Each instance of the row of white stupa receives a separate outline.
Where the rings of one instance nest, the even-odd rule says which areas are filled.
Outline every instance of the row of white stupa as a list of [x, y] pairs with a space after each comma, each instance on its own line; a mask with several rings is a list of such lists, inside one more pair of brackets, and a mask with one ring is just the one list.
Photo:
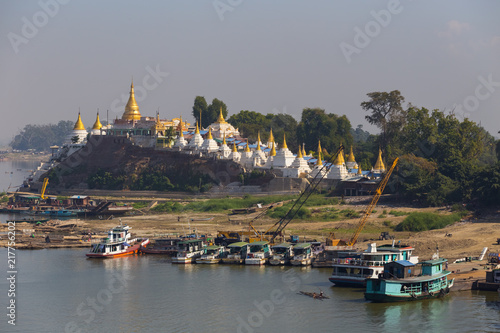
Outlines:
[[[226, 140], [225, 136], [221, 145], [219, 146], [212, 136], [210, 126], [205, 140], [201, 135], [197, 125], [193, 136], [189, 142], [185, 139], [182, 130], [176, 140], [172, 149], [183, 152], [189, 153], [198, 152], [217, 155], [223, 159], [228, 159], [240, 164], [247, 169], [278, 169], [282, 171], [284, 177], [294, 177], [294, 178], [307, 176], [314, 178], [318, 173], [322, 173], [328, 179], [344, 179], [355, 176], [355, 177], [366, 176], [355, 161], [352, 146], [347, 161], [345, 161], [343, 152], [339, 154], [333, 163], [325, 166], [321, 158], [315, 159], [311, 156], [306, 155], [304, 147], [300, 147], [296, 156], [288, 149], [285, 136], [281, 149], [276, 149], [276, 144], [271, 130], [267, 146], [263, 145], [260, 140], [260, 133], [256, 142], [251, 148], [247, 140], [243, 153], [238, 150], [235, 138], [230, 138]], [[385, 169], [380, 150], [379, 155], [375, 166], [371, 171], [372, 174], [384, 173]], [[321, 156], [321, 146], [318, 142], [318, 148], [319, 156]], [[228, 147], [227, 140], [233, 143], [232, 148]]]

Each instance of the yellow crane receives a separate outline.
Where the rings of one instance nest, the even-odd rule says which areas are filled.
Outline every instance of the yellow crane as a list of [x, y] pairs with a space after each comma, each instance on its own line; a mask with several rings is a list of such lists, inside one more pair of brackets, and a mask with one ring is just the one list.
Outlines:
[[329, 243], [333, 246], [352, 246], [356, 243], [358, 238], [366, 223], [373, 210], [381, 196], [387, 184], [390, 177], [398, 162], [399, 158], [396, 158], [388, 171], [380, 183], [375, 192], [375, 194], [372, 200], [361, 218], [355, 231], [349, 240], [345, 241], [340, 239], [333, 239], [335, 235], [329, 234], [333, 237], [329, 239]]
[[49, 178], [45, 177], [47, 178], [44, 178], [41, 191], [41, 198], [42, 200], [46, 198], [45, 197], [44, 195], [48, 184]]

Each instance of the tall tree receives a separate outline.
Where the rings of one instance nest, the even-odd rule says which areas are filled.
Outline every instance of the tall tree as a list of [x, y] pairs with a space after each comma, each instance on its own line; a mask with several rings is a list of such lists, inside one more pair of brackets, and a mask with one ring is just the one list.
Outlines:
[[221, 109], [222, 109], [222, 114], [224, 118], [226, 118], [228, 113], [226, 104], [221, 100], [215, 98], [211, 101], [213, 102], [208, 106], [207, 111], [207, 115], [206, 119], [202, 119], [202, 127], [206, 128], [207, 127], [218, 120]]
[[388, 150], [395, 150], [395, 147], [390, 147], [394, 142], [402, 127], [404, 126], [406, 113], [402, 106], [404, 98], [397, 89], [388, 93], [386, 92], [372, 92], [367, 94], [370, 100], [361, 103], [361, 107], [366, 111], [371, 113], [364, 118], [370, 123], [381, 129], [380, 144], [383, 151], [387, 153]]
[[203, 126], [203, 123], [206, 123], [208, 117], [207, 113], [208, 105], [204, 97], [202, 96], [196, 96], [194, 102], [193, 108], [192, 109], [192, 113], [197, 123], [200, 124], [200, 114], [202, 119], [201, 126], [204, 127], [209, 125], [207, 125]]
[[260, 130], [261, 133], [261, 140], [264, 140], [264, 137], [267, 137], [266, 131], [270, 128], [271, 121], [267, 117], [260, 113], [255, 111], [242, 110], [238, 113], [231, 116], [227, 121], [236, 128], [238, 128], [241, 135], [248, 138], [253, 141], [257, 139], [257, 135]]
[[74, 125], [74, 121], [59, 121], [59, 124], [36, 125], [28, 124], [18, 133], [10, 143], [10, 146], [14, 149], [22, 150], [33, 149], [40, 151], [48, 151], [51, 145], [62, 145], [72, 130]]

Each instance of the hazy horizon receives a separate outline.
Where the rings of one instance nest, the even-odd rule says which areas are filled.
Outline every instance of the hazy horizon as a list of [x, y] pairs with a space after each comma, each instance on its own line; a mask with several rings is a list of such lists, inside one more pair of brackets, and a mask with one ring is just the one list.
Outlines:
[[108, 109], [110, 120], [122, 114], [133, 76], [141, 114], [154, 116], [158, 109], [162, 118], [182, 117], [192, 123], [191, 109], [196, 95], [202, 95], [210, 103], [213, 98], [219, 98], [227, 104], [230, 115], [246, 110], [268, 113], [287, 113], [299, 120], [303, 107], [320, 107], [331, 113], [347, 115], [354, 129], [359, 124], [372, 133], [379, 132], [367, 123], [360, 105], [370, 92], [400, 90], [407, 103], [430, 109], [454, 110], [460, 120], [466, 117], [480, 124], [493, 135], [498, 137], [500, 117], [500, 25], [496, 14], [500, 12], [500, 3], [493, 1], [372, 1], [352, 2], [328, 1], [306, 2], [293, 0], [265, 1], [222, 0], [193, 2], [173, 1], [151, 1], [140, 3], [130, 1], [82, 2], [63, 0], [2, 2], [0, 16], [0, 53], [1, 61], [0, 94], [6, 119], [0, 126], [0, 144], [6, 145], [26, 124], [46, 124], [66, 120], [76, 121], [79, 108], [86, 128], [93, 124], [98, 108], [103, 120]]

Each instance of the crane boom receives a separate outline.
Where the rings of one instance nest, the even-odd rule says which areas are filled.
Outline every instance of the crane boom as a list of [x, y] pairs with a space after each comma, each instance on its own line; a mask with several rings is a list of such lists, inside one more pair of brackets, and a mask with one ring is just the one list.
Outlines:
[[[294, 203], [290, 209], [281, 219], [268, 229], [269, 232], [272, 229], [277, 226], [276, 230], [275, 230], [272, 235], [270, 240], [271, 244], [274, 240], [284, 229], [291, 221], [302, 207], [307, 200], [310, 196], [316, 189], [330, 168], [332, 163], [338, 154], [342, 153], [344, 148], [342, 144], [338, 149], [323, 166], [307, 186], [305, 190], [301, 193], [299, 197]], [[317, 158], [321, 158], [320, 156]]]
[[388, 171], [385, 176], [380, 183], [376, 190], [374, 197], [361, 218], [359, 223], [354, 233], [350, 239], [347, 243], [348, 246], [353, 246], [356, 242], [360, 234], [366, 223], [368, 218], [371, 214], [372, 211], [376, 205], [383, 192], [394, 169], [399, 159], [400, 158], [396, 158]]
[[45, 195], [46, 188], [48, 184], [49, 179], [47, 177], [45, 178], [44, 178], [41, 191], [41, 198], [42, 200], [45, 199], [44, 193]]

